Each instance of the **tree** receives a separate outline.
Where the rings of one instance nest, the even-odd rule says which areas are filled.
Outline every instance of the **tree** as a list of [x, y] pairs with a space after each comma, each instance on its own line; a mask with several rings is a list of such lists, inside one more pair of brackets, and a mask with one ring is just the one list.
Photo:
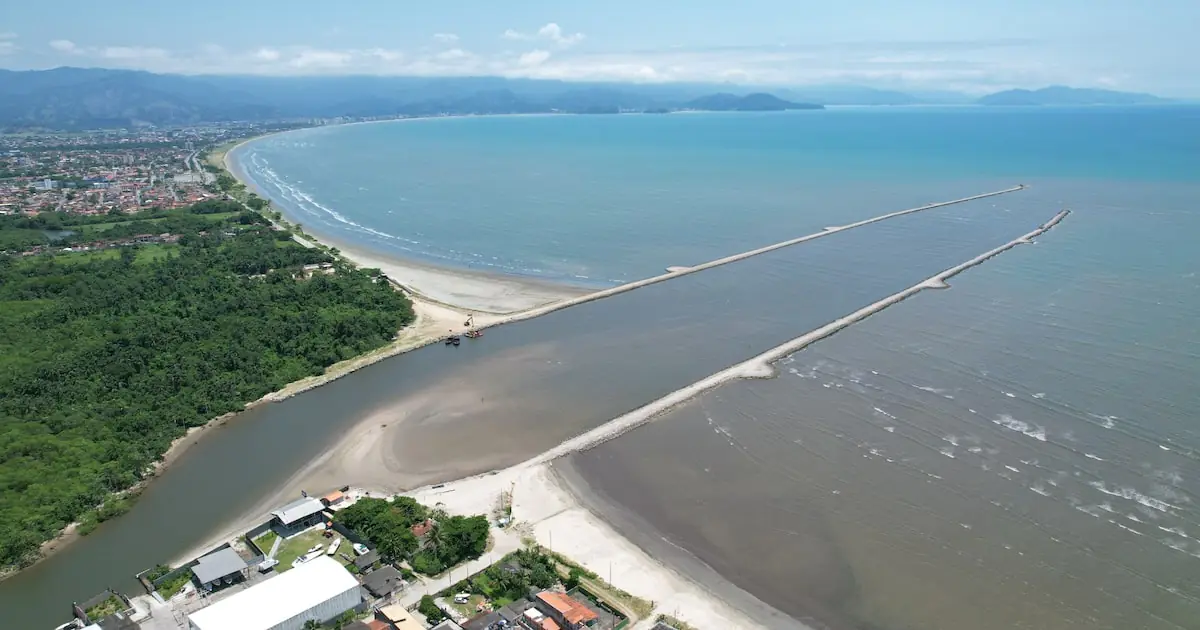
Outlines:
[[306, 621], [303, 626], [302, 625], [303, 630], [321, 630], [321, 622], [311, 619]]
[[437, 606], [435, 601], [430, 595], [426, 594], [420, 600], [418, 607], [418, 612], [425, 616], [428, 622], [436, 625], [447, 618], [444, 612]]

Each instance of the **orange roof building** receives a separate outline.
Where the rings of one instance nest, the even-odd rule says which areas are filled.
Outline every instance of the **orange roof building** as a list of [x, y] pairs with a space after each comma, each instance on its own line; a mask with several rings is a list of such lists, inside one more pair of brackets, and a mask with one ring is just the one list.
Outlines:
[[340, 491], [333, 491], [323, 497], [323, 501], [326, 506], [331, 506], [340, 503], [346, 496]]
[[419, 539], [426, 535], [433, 527], [433, 523], [430, 519], [426, 519], [424, 522], [413, 525], [410, 529], [414, 536]]
[[549, 591], [543, 591], [537, 595], [538, 600], [548, 607], [551, 615], [564, 622], [567, 627], [573, 629], [588, 625], [598, 619], [598, 615], [587, 607], [576, 600], [565, 594]]

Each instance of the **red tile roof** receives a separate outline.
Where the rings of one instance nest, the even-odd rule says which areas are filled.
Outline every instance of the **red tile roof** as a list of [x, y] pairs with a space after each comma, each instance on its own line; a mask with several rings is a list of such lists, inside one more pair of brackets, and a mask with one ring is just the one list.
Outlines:
[[425, 535], [432, 528], [433, 524], [431, 520], [428, 519], [423, 522], [414, 525], [410, 528], [413, 535], [419, 539]]
[[568, 623], [575, 625], [592, 621], [598, 618], [597, 614], [579, 602], [564, 594], [548, 591], [543, 591], [536, 597], [559, 612]]

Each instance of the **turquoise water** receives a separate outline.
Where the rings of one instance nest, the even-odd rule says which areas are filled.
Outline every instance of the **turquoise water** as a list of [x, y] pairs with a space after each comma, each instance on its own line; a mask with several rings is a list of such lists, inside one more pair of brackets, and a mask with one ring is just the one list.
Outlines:
[[[700, 559], [741, 588], [794, 617], [834, 628], [1200, 628], [1200, 388], [1200, 118], [1200, 108], [1122, 109], [854, 109], [774, 114], [456, 119], [326, 128], [251, 143], [238, 156], [253, 178], [308, 228], [377, 251], [446, 264], [595, 285], [613, 284], [892, 210], [1029, 182], [1030, 190], [962, 208], [963, 215], [1014, 219], [1003, 233], [1068, 207], [1075, 212], [1050, 234], [954, 279], [950, 291], [927, 292], [779, 363], [779, 379], [726, 385], [646, 427], [570, 459], [579, 484], [626, 533], [662, 558]], [[729, 268], [697, 285], [722, 280], [744, 292], [796, 293], [778, 301], [739, 298], [743, 312], [711, 290], [733, 336], [768, 322], [781, 341], [848, 307], [841, 299], [903, 272], [907, 277], [975, 252], [990, 223], [946, 231], [920, 216], [890, 226], [905, 237], [885, 242], [870, 234], [824, 240], [790, 254], [787, 271], [766, 270], [767, 260]], [[657, 349], [659, 370], [676, 356], [682, 370], [700, 350], [680, 341]], [[636, 336], [614, 322], [613, 343], [653, 343], [661, 325]], [[560, 389], [582, 401], [594, 387], [575, 379]], [[627, 408], [649, 402], [630, 387]], [[897, 256], [911, 237], [912, 257]]]
[[1198, 108], [1049, 110], [923, 109], [852, 109], [780, 114], [705, 114], [658, 116], [561, 116], [434, 119], [313, 129], [266, 138], [243, 147], [233, 155], [240, 167], [307, 230], [385, 253], [456, 266], [601, 286], [658, 274], [667, 266], [691, 264], [818, 229], [832, 222], [1027, 182], [1052, 182], [1068, 202], [1077, 182], [1113, 179], [1159, 182], [1196, 181]]

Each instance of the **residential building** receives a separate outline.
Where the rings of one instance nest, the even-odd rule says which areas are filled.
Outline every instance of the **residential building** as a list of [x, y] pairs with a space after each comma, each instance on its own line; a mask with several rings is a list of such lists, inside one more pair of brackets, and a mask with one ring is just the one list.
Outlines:
[[431, 630], [464, 630], [464, 628], [451, 619], [446, 619], [432, 628]]
[[248, 564], [231, 548], [227, 547], [200, 558], [197, 564], [192, 567], [192, 572], [198, 584], [205, 590], [211, 590], [219, 586], [222, 581], [226, 584], [231, 584], [235, 581], [239, 581], [245, 578], [245, 574]]
[[390, 624], [397, 630], [426, 630], [424, 624], [420, 622], [407, 610], [402, 605], [394, 604], [379, 609], [376, 613], [377, 618]]
[[551, 591], [543, 591], [536, 596], [541, 610], [552, 618], [563, 628], [570, 630], [576, 630], [590, 625], [598, 619], [598, 615], [588, 607], [567, 595]]
[[402, 589], [405, 585], [403, 578], [397, 569], [389, 565], [371, 572], [363, 576], [362, 583], [365, 589], [375, 598], [387, 598]]
[[376, 550], [369, 550], [368, 552], [355, 558], [354, 564], [360, 573], [365, 573], [373, 569], [379, 565], [381, 558]]
[[323, 519], [324, 504], [317, 498], [305, 496], [290, 503], [277, 510], [271, 512], [277, 523], [285, 532], [295, 532], [317, 524]]
[[302, 565], [188, 615], [188, 630], [300, 630], [308, 620], [324, 623], [359, 605], [362, 600], [361, 587], [356, 578], [336, 561], [328, 556], [320, 556]]

